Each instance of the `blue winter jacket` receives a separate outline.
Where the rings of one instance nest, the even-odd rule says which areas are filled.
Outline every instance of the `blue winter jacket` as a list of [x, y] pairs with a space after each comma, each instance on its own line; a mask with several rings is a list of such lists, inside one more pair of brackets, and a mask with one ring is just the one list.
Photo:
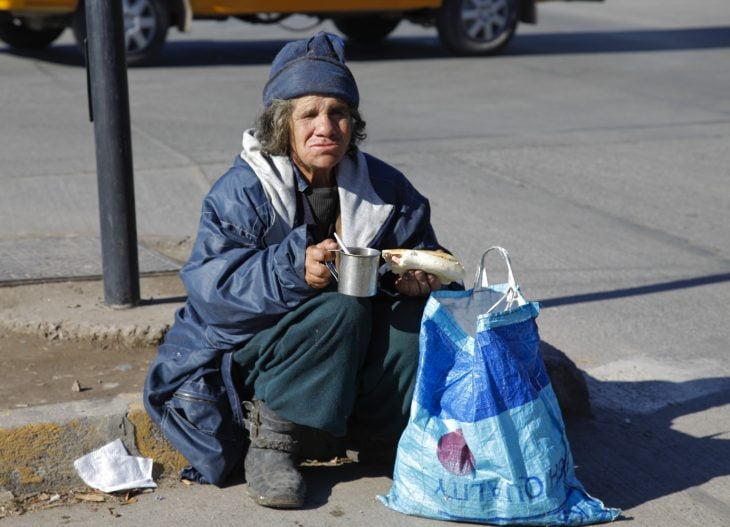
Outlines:
[[[243, 414], [232, 366], [232, 351], [241, 348], [255, 333], [272, 326], [286, 313], [321, 292], [307, 285], [304, 278], [305, 249], [312, 241], [296, 207], [297, 193], [308, 184], [293, 171], [288, 158], [264, 156], [252, 133], [244, 137], [244, 150], [231, 167], [214, 185], [204, 200], [198, 234], [190, 259], [179, 273], [188, 293], [186, 304], [179, 309], [146, 379], [144, 400], [147, 411], [173, 445], [181, 452], [206, 482], [221, 484], [241, 456], [244, 441]], [[347, 245], [377, 248], [440, 248], [431, 225], [429, 203], [398, 170], [371, 156], [358, 151], [343, 158], [337, 170], [342, 238]]]

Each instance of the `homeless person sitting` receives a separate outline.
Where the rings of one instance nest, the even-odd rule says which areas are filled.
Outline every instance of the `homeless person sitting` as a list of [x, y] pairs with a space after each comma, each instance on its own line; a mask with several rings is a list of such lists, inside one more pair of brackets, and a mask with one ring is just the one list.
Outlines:
[[190, 258], [180, 274], [188, 294], [151, 367], [145, 385], [145, 408], [170, 441], [190, 462], [186, 477], [215, 484], [222, 483], [245, 451], [245, 425], [250, 441], [244, 463], [248, 492], [259, 505], [277, 508], [301, 508], [307, 488], [297, 466], [298, 432], [306, 426], [339, 436], [358, 436], [394, 446], [407, 422], [417, 366], [420, 319], [428, 294], [442, 287], [438, 277], [413, 269], [399, 277], [381, 268], [378, 296], [363, 298], [340, 294], [325, 263], [334, 260], [339, 245], [332, 239], [336, 231], [346, 245], [379, 249], [408, 248], [442, 250], [431, 227], [429, 203], [398, 170], [363, 152], [357, 146], [365, 136], [365, 124], [358, 111], [358, 87], [344, 60], [344, 44], [338, 36], [322, 32], [309, 39], [287, 43], [274, 59], [263, 95], [264, 109], [255, 129], [244, 132], [242, 152], [204, 198], [198, 235]]

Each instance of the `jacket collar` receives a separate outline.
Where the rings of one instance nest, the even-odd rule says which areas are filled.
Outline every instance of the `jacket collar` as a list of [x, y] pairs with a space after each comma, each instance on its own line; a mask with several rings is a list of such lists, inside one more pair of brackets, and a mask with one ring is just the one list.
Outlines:
[[[384, 202], [373, 188], [364, 154], [358, 149], [354, 154], [345, 156], [338, 166], [337, 177], [342, 230], [341, 236], [347, 245], [355, 247], [368, 247], [372, 244], [394, 207]], [[265, 238], [269, 245], [280, 242], [295, 226], [296, 204], [296, 191], [301, 183], [296, 176], [288, 156], [270, 156], [263, 153], [259, 142], [255, 137], [253, 128], [244, 132], [240, 157], [253, 169], [275, 211], [275, 221]]]

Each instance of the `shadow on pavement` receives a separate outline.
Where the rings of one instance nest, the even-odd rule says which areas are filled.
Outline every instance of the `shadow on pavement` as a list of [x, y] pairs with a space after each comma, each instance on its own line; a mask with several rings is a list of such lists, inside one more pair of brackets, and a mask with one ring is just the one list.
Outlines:
[[608, 291], [596, 292], [544, 299], [539, 301], [541, 308], [547, 308], [580, 303], [610, 300], [621, 298], [669, 291], [673, 290], [690, 288], [726, 282], [730, 281], [730, 272], [664, 282]]
[[[553, 54], [574, 54], [673, 51], [722, 48], [730, 47], [730, 27], [710, 27], [613, 31], [539, 33], [517, 34], [501, 55], [508, 57]], [[152, 67], [194, 67], [226, 65], [269, 65], [276, 54], [287, 41], [303, 37], [297, 33], [292, 33], [291, 39], [258, 40], [172, 40], [167, 42], [157, 61]], [[412, 60], [454, 57], [443, 48], [434, 31], [434, 36], [400, 37], [390, 37], [379, 46], [364, 46], [350, 41], [347, 48], [348, 60], [353, 62], [360, 61]], [[83, 58], [74, 44], [52, 46], [45, 50], [35, 52], [1, 49], [0, 53], [31, 57], [38, 60], [72, 66], [84, 66]], [[470, 60], [483, 60], [485, 57], [477, 57]]]
[[505, 50], [504, 55], [578, 54], [671, 51], [724, 48], [730, 47], [730, 27], [712, 27], [611, 31], [543, 33], [517, 35]]
[[[392, 478], [392, 468], [381, 465], [374, 465], [354, 463], [340, 466], [305, 467], [302, 471], [309, 488], [305, 508], [310, 509], [316, 509], [327, 505], [331, 496], [333, 488], [340, 484], [365, 478]], [[375, 496], [367, 496], [367, 499], [371, 499]]]
[[[627, 510], [656, 499], [700, 486], [715, 478], [730, 475], [730, 439], [717, 437], [721, 434], [727, 436], [730, 430], [723, 430], [713, 435], [698, 437], [672, 428], [675, 419], [730, 404], [730, 378], [709, 378], [677, 383], [654, 381], [603, 383], [622, 390], [628, 402], [636, 392], [667, 388], [666, 384], [676, 384], [675, 388], [684, 392], [695, 391], [698, 396], [684, 402], [669, 404], [652, 413], [629, 413], [598, 409], [593, 419], [567, 421], [568, 433], [577, 468], [577, 475], [588, 491], [609, 505]], [[702, 501], [705, 507], [712, 508], [719, 517], [730, 517], [730, 506], [704, 492]], [[708, 388], [721, 389], [707, 394]]]
[[187, 301], [187, 296], [169, 296], [171, 297], [156, 298], [144, 299], [140, 300], [140, 306], [147, 306], [169, 304], [174, 304], [183, 303]]

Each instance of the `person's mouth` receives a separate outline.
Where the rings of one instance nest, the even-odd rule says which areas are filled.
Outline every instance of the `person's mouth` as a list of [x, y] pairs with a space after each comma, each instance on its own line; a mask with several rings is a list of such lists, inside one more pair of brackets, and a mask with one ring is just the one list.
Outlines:
[[336, 143], [318, 143], [310, 146], [313, 148], [319, 150], [334, 150], [338, 148], [340, 146]]

